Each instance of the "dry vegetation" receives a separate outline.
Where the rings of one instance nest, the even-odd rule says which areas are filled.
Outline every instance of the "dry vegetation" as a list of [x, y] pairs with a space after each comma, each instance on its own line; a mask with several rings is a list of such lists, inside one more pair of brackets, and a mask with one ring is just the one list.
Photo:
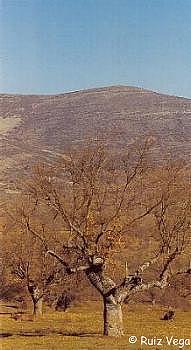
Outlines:
[[[138, 139], [152, 135], [156, 138], [155, 153], [159, 158], [172, 157], [182, 157], [189, 159], [190, 155], [191, 113], [191, 100], [156, 93], [147, 90], [125, 86], [115, 86], [72, 93], [49, 96], [0, 95], [0, 104], [1, 116], [6, 119], [15, 115], [21, 117], [21, 122], [4, 137], [0, 142], [3, 151], [0, 155], [0, 164], [3, 160], [3, 171], [0, 175], [0, 181], [4, 182], [6, 188], [7, 182], [18, 176], [18, 170], [24, 173], [26, 165], [30, 165], [32, 161], [38, 159], [49, 162], [53, 160], [69, 146], [73, 144], [82, 145], [87, 138], [97, 139], [121, 150]], [[7, 169], [5, 165], [8, 160]]]
[[[0, 295], [2, 300], [0, 316], [3, 350], [95, 350], [175, 350], [179, 347], [163, 345], [140, 346], [140, 336], [163, 338], [170, 335], [180, 339], [191, 338], [190, 328], [191, 318], [191, 242], [190, 221], [191, 215], [190, 164], [186, 162], [190, 158], [190, 132], [191, 100], [159, 94], [136, 88], [118, 86], [53, 96], [22, 96], [0, 95], [1, 108], [0, 127], [0, 146], [4, 150], [0, 157], [1, 176], [0, 181], [1, 200], [0, 205], [0, 230], [2, 235]], [[175, 311], [175, 317], [167, 322], [161, 319], [166, 311]], [[136, 345], [129, 345], [129, 338], [133, 334], [139, 339]], [[134, 140], [150, 136], [138, 148]], [[97, 142], [88, 144], [83, 141], [91, 138]], [[187, 160], [175, 161], [179, 156]], [[190, 350], [190, 346], [184, 346], [182, 350]]]
[[3, 134], [8, 133], [6, 132], [10, 131], [20, 123], [21, 120], [22, 119], [17, 116], [13, 116], [5, 118], [0, 117], [0, 135]]
[[[167, 335], [179, 338], [190, 338], [190, 328], [191, 312], [187, 312], [177, 311], [176, 317], [174, 321], [167, 322], [160, 320], [165, 308], [160, 308], [156, 306], [152, 306], [134, 305], [124, 306], [124, 312], [125, 336], [119, 339], [109, 338], [102, 337], [101, 321], [102, 305], [96, 302], [90, 304], [86, 303], [76, 306], [65, 312], [54, 312], [47, 310], [43, 317], [34, 323], [26, 320], [27, 316], [25, 316], [25, 320], [21, 321], [16, 321], [8, 315], [1, 315], [3, 333], [8, 336], [2, 339], [3, 350], [70, 350], [109, 350], [139, 350], [141, 349], [146, 350], [150, 349], [155, 350], [159, 349], [164, 350], [168, 349], [171, 350], [178, 349], [178, 347], [164, 345], [159, 347], [155, 346], [150, 347], [146, 346], [141, 347], [139, 342], [135, 345], [130, 345], [128, 340], [130, 335], [135, 335], [139, 338], [142, 335], [149, 337], [155, 336], [161, 338]], [[15, 310], [4, 307], [1, 312], [15, 312]], [[190, 350], [189, 346], [185, 346], [182, 350]]]
[[[4, 214], [5, 224], [3, 230], [3, 250], [2, 297], [12, 302], [23, 303], [24, 315], [11, 311], [12, 315], [6, 315], [5, 305], [2, 326], [5, 337], [4, 348], [12, 349], [16, 338], [18, 349], [57, 349], [61, 348], [72, 349], [108, 349], [139, 349], [128, 344], [128, 336], [133, 335], [157, 336], [162, 337], [166, 335], [184, 338], [189, 337], [191, 270], [189, 263], [191, 238], [190, 231], [190, 200], [189, 165], [183, 162], [176, 162], [161, 164], [157, 167], [148, 160], [150, 142], [146, 141], [142, 146], [131, 148], [126, 154], [112, 153], [102, 146], [89, 145], [82, 150], [73, 150], [62, 158], [53, 166], [45, 164], [37, 165], [29, 178], [17, 187], [21, 195], [10, 201]], [[70, 295], [74, 301], [71, 308], [64, 313], [54, 311], [59, 305], [60, 298]], [[160, 320], [164, 312], [163, 306], [167, 310], [175, 310], [175, 319], [171, 321]], [[119, 337], [125, 334], [120, 341], [107, 339], [101, 336], [103, 330], [105, 336]], [[29, 303], [33, 305], [33, 315], [26, 313]], [[103, 307], [99, 304], [103, 299]], [[122, 319], [122, 308], [123, 312], [124, 326]], [[180, 330], [183, 320], [184, 324]]]

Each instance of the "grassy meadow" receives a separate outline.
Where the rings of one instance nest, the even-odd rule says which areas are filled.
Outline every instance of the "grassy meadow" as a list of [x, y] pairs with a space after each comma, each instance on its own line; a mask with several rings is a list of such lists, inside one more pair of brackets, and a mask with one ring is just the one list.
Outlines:
[[[1, 345], [3, 350], [59, 350], [63, 349], [68, 350], [138, 350], [145, 349], [158, 350], [174, 350], [179, 349], [179, 346], [164, 344], [159, 346], [155, 344], [152, 346], [140, 344], [140, 336], [162, 338], [166, 336], [173, 336], [176, 338], [191, 338], [191, 312], [183, 312], [179, 310], [176, 311], [176, 316], [174, 321], [164, 321], [160, 319], [163, 314], [165, 309], [157, 306], [141, 305], [124, 305], [124, 320], [125, 336], [121, 338], [111, 338], [102, 336], [102, 308], [101, 304], [95, 302], [91, 304], [86, 302], [82, 305], [72, 307], [65, 312], [53, 312], [47, 309], [42, 318], [32, 322], [29, 314], [24, 314], [21, 320], [16, 320], [12, 318], [11, 313], [16, 311], [5, 304], [2, 307], [1, 316]], [[135, 345], [129, 344], [129, 337], [134, 335], [139, 339]], [[186, 345], [181, 349], [186, 350], [190, 350], [190, 346]]]

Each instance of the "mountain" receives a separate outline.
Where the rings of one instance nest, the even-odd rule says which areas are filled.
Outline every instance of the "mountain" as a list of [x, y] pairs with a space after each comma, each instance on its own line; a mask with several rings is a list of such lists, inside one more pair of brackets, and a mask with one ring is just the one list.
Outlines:
[[49, 161], [62, 152], [71, 144], [82, 145], [86, 139], [98, 139], [119, 149], [140, 139], [150, 136], [155, 138], [155, 154], [163, 158], [169, 157], [189, 159], [191, 151], [190, 137], [191, 133], [191, 99], [166, 95], [139, 88], [126, 86], [115, 86], [55, 95], [16, 95], [0, 94], [0, 166], [1, 172], [0, 179], [1, 187], [7, 187], [8, 180], [13, 182], [19, 169], [24, 168], [34, 162], [41, 160]]

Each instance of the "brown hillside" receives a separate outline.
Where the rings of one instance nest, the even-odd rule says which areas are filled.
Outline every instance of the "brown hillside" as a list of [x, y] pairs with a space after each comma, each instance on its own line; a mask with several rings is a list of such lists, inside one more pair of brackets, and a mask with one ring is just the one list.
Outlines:
[[168, 156], [189, 158], [191, 147], [190, 139], [191, 129], [191, 100], [183, 98], [165, 95], [134, 87], [116, 86], [55, 95], [44, 96], [26, 95], [0, 95], [0, 146], [2, 150], [0, 154], [0, 162], [1, 174], [0, 179], [1, 185], [6, 187], [8, 178], [13, 180], [18, 170], [25, 164], [42, 160], [50, 160], [65, 149], [69, 144], [81, 144], [88, 138], [98, 139], [108, 143], [115, 147], [122, 148], [138, 139], [148, 136], [154, 136], [156, 141], [155, 146], [155, 152], [164, 158]]

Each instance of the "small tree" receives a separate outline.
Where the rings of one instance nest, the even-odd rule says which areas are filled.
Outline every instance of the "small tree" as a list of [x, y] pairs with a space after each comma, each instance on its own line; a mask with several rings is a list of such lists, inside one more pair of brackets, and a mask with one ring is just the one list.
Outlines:
[[[3, 234], [3, 241], [4, 249], [3, 249], [5, 257], [2, 264], [12, 277], [12, 281], [20, 281], [22, 287], [26, 287], [31, 299], [33, 306], [33, 316], [36, 317], [41, 316], [43, 311], [43, 301], [55, 283], [60, 283], [60, 278], [64, 279], [64, 273], [63, 266], [50, 256], [48, 256], [44, 245], [39, 239], [27, 231], [26, 225], [22, 220], [27, 216], [28, 218], [31, 214], [31, 205], [30, 200], [26, 201], [19, 206], [15, 204], [15, 209], [11, 211], [11, 216], [7, 214], [8, 223], [5, 227]], [[41, 222], [42, 233], [43, 231], [43, 223]], [[37, 216], [33, 222], [37, 222]]]
[[[64, 265], [67, 273], [73, 274], [79, 271], [83, 271], [92, 285], [100, 294], [103, 300], [104, 308], [104, 335], [117, 336], [123, 335], [122, 305], [124, 301], [130, 298], [136, 293], [144, 291], [154, 287], [161, 288], [168, 286], [171, 275], [171, 269], [174, 263], [184, 253], [186, 244], [189, 242], [190, 226], [188, 215], [190, 204], [184, 181], [181, 170], [176, 167], [169, 172], [164, 167], [162, 171], [169, 180], [158, 181], [153, 174], [153, 170], [146, 166], [146, 155], [148, 143], [136, 152], [131, 152], [121, 155], [117, 154], [111, 155], [101, 147], [89, 149], [64, 156], [56, 166], [37, 166], [31, 180], [27, 185], [27, 190], [34, 202], [34, 210], [30, 217], [24, 216], [24, 221], [28, 231], [40, 240], [45, 247], [47, 254], [55, 258]], [[123, 281], [117, 283], [111, 278], [114, 255], [117, 251], [127, 253], [126, 240], [133, 224], [147, 217], [150, 218], [152, 229], [150, 234], [156, 238], [156, 243], [151, 250], [150, 257], [145, 256], [144, 262], [140, 264], [140, 252], [136, 251], [137, 266], [135, 272], [129, 273], [127, 262], [125, 265]], [[50, 249], [53, 244], [46, 236], [46, 230], [42, 233], [33, 224], [34, 214], [37, 210], [39, 216], [46, 207], [49, 214], [49, 220], [62, 228], [57, 234], [57, 249]], [[152, 266], [157, 266], [158, 277], [149, 281], [144, 281], [143, 273]], [[65, 257], [69, 251], [69, 262]], [[181, 176], [181, 186], [178, 182]], [[153, 182], [151, 187], [150, 183], [151, 178]], [[129, 263], [127, 255], [126, 260]]]

